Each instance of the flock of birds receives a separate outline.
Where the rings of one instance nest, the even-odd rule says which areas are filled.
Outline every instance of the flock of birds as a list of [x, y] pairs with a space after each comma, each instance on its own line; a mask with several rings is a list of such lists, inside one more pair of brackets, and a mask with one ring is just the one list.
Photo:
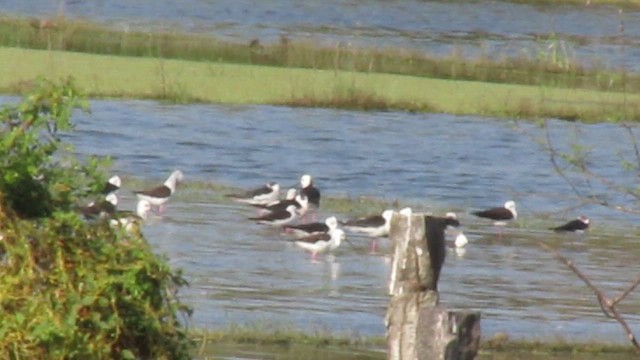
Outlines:
[[[371, 251], [376, 252], [377, 239], [389, 236], [390, 223], [394, 210], [388, 209], [379, 214], [339, 221], [336, 216], [329, 216], [322, 222], [316, 222], [321, 197], [320, 190], [315, 186], [311, 175], [305, 174], [300, 179], [299, 188], [289, 188], [284, 199], [280, 198], [281, 187], [275, 182], [270, 182], [261, 187], [240, 193], [227, 195], [231, 200], [256, 207], [258, 214], [247, 219], [281, 229], [283, 233], [291, 236], [291, 240], [298, 246], [310, 252], [313, 262], [317, 259], [318, 254], [338, 248], [344, 240], [348, 242], [345, 231], [364, 235], [371, 238]], [[115, 175], [108, 180], [103, 192], [104, 198], [79, 209], [86, 218], [98, 218], [108, 217], [112, 225], [125, 228], [128, 232], [138, 228], [139, 223], [148, 219], [152, 212], [162, 215], [166, 209], [166, 205], [184, 178], [183, 173], [175, 169], [162, 185], [150, 189], [133, 191], [138, 199], [135, 212], [117, 210], [118, 200], [117, 194], [122, 184], [120, 177]], [[470, 213], [478, 217], [491, 220], [500, 229], [511, 221], [517, 220], [516, 203], [510, 199], [502, 206]], [[461, 229], [455, 213], [449, 212], [445, 216], [449, 228], [454, 228], [455, 239], [452, 244], [456, 248], [464, 248], [469, 242]], [[562, 225], [549, 229], [558, 232], [582, 232], [589, 229], [589, 219], [583, 215]], [[502, 236], [501, 229], [498, 236]]]
[[119, 202], [117, 194], [122, 185], [122, 180], [117, 174], [109, 178], [102, 192], [104, 197], [98, 201], [94, 201], [85, 206], [79, 208], [80, 213], [87, 219], [105, 218], [109, 218], [112, 226], [121, 227], [131, 232], [138, 228], [140, 222], [148, 219], [154, 210], [159, 215], [164, 213], [166, 205], [170, 198], [176, 191], [178, 184], [183, 181], [184, 175], [180, 170], [175, 170], [162, 185], [150, 189], [134, 191], [138, 199], [135, 212], [119, 210], [117, 208]]

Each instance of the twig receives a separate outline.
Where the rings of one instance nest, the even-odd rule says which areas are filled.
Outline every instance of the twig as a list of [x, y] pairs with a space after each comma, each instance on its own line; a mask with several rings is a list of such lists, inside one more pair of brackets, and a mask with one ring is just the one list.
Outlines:
[[640, 277], [638, 277], [638, 278], [633, 285], [623, 292], [623, 294], [622, 294], [612, 301], [612, 305], [615, 305], [620, 302], [629, 294], [639, 285], [640, 285]]
[[[554, 148], [551, 138], [548, 124], [545, 122], [546, 145], [544, 146], [550, 157], [550, 160], [555, 170], [565, 181], [572, 189], [576, 196], [582, 199], [590, 199], [590, 202], [604, 206], [613, 209], [627, 213], [636, 214], [640, 214], [640, 211], [632, 209], [619, 205], [614, 205], [607, 202], [589, 197], [581, 193], [574, 182], [566, 174], [565, 170], [562, 169], [558, 163], [557, 158], [561, 153]], [[583, 174], [588, 179], [594, 179], [608, 188], [613, 191], [629, 195], [640, 201], [640, 195], [633, 190], [615, 183], [615, 182], [590, 170], [587, 166], [581, 166], [581, 170]], [[640, 148], [637, 142], [634, 141], [634, 151], [636, 151], [639, 164], [640, 166]], [[630, 134], [633, 135], [632, 130], [629, 129]]]
[[638, 169], [640, 169], [640, 148], [637, 140], [629, 123], [623, 122], [621, 125], [629, 134], [630, 139], [633, 145], [635, 155], [637, 163]]
[[620, 205], [611, 205], [612, 208], [619, 211], [631, 214], [640, 214], [640, 210], [628, 208]]
[[547, 144], [547, 151], [549, 152], [550, 160], [555, 170], [565, 181], [572, 189], [575, 194], [580, 198], [584, 198], [584, 197], [575, 185], [566, 175], [563, 169], [561, 169], [556, 159], [558, 152], [553, 146], [551, 140], [548, 122], [546, 120], [544, 125]]
[[607, 178], [591, 171], [585, 167], [582, 171], [588, 176], [595, 179], [606, 186], [611, 190], [626, 194], [631, 196], [637, 199], [640, 199], [640, 194], [635, 193], [634, 191], [628, 188], [619, 185]]
[[622, 317], [615, 307], [615, 305], [625, 297], [635, 288], [640, 284], [640, 278], [628, 289], [620, 296], [616, 300], [612, 301], [598, 288], [592, 283], [590, 279], [575, 266], [573, 262], [549, 246], [544, 241], [539, 241], [538, 245], [553, 255], [557, 259], [564, 264], [570, 269], [594, 292], [598, 299], [599, 304], [605, 316], [615, 319], [622, 327], [627, 335], [628, 338], [637, 350], [640, 350], [640, 345], [637, 341], [635, 336], [627, 323]]

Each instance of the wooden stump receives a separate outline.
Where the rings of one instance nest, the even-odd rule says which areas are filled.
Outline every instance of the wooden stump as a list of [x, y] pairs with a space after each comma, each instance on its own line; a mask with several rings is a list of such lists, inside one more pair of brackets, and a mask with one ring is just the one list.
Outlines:
[[397, 360], [440, 360], [475, 359], [480, 339], [480, 313], [464, 312], [451, 312], [438, 305], [439, 297], [437, 286], [439, 276], [446, 252], [444, 238], [444, 231], [446, 227], [446, 219], [419, 215], [394, 214], [391, 221], [390, 238], [394, 246], [394, 253], [389, 290], [391, 297], [385, 322], [387, 329], [388, 359]]

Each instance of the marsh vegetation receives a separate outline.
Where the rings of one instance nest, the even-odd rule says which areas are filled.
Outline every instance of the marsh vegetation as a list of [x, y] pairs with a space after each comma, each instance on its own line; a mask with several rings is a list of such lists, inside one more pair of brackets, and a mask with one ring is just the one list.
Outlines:
[[[566, 54], [495, 60], [489, 57], [472, 59], [456, 56], [440, 57], [404, 50], [382, 50], [339, 46], [327, 47], [286, 39], [274, 44], [224, 42], [207, 36], [181, 33], [156, 33], [115, 30], [89, 23], [61, 19], [45, 20], [5, 19], [0, 20], [0, 44], [6, 47], [18, 47], [26, 50], [1, 48], [0, 57], [5, 65], [0, 87], [5, 92], [18, 93], [29, 87], [29, 79], [40, 74], [76, 77], [80, 86], [92, 96], [159, 99], [182, 103], [193, 102], [276, 104], [292, 106], [329, 107], [365, 110], [401, 110], [419, 112], [441, 112], [517, 118], [535, 118], [554, 117], [569, 120], [595, 121], [636, 120], [640, 117], [640, 76], [623, 70], [588, 68]], [[44, 51], [29, 51], [25, 49], [39, 49]]]
[[[173, 103], [269, 104], [288, 106], [482, 115], [511, 119], [557, 118], [574, 121], [627, 121], [640, 119], [640, 76], [623, 69], [587, 66], [562, 48], [562, 40], [551, 36], [538, 38], [541, 50], [528, 56], [505, 57], [484, 55], [469, 58], [453, 52], [448, 56], [436, 56], [415, 50], [365, 48], [342, 43], [331, 46], [283, 36], [273, 43], [223, 41], [210, 36], [173, 32], [132, 31], [61, 18], [37, 19], [2, 18], [0, 24], [0, 92], [25, 93], [42, 86], [33, 76], [74, 77], [79, 87], [93, 97], [156, 99]], [[149, 230], [151, 245], [142, 237], [120, 234], [104, 224], [89, 228], [75, 216], [63, 214], [76, 202], [93, 194], [104, 177], [98, 170], [104, 163], [92, 162], [83, 175], [72, 179], [53, 165], [45, 170], [67, 179], [42, 188], [28, 163], [17, 164], [29, 170], [19, 178], [39, 187], [37, 192], [20, 192], [17, 186], [4, 191], [17, 196], [2, 201], [18, 212], [0, 212], [0, 217], [12, 224], [3, 250], [26, 262], [2, 263], [2, 268], [13, 273], [22, 300], [40, 290], [51, 310], [33, 315], [43, 300], [32, 296], [29, 302], [4, 301], [16, 315], [4, 322], [5, 345], [26, 356], [64, 355], [67, 348], [75, 347], [77, 356], [95, 353], [123, 357], [179, 357], [189, 351], [201, 358], [233, 356], [247, 352], [282, 358], [384, 358], [384, 339], [374, 336], [324, 332], [274, 331], [259, 327], [185, 332], [175, 315], [189, 312], [170, 292], [185, 283], [183, 277], [153, 252], [172, 253], [172, 264], [192, 266], [195, 290], [186, 293], [201, 309], [247, 296], [209, 264], [211, 252], [222, 253], [238, 261], [250, 254], [264, 257], [264, 249], [255, 250], [256, 239], [269, 255], [291, 253], [287, 247], [230, 224], [247, 215], [231, 207], [223, 195], [238, 188], [209, 180], [212, 174], [219, 176], [229, 164], [202, 165], [197, 158], [189, 171], [208, 181], [192, 181], [178, 197], [180, 214]], [[472, 223], [477, 249], [493, 261], [471, 251], [463, 264], [455, 258], [449, 273], [453, 283], [486, 284], [486, 277], [467, 278], [468, 268], [479, 271], [496, 261], [515, 277], [526, 277], [532, 269], [551, 269], [544, 275], [561, 285], [554, 290], [532, 278], [530, 288], [521, 288], [502, 278], [476, 306], [499, 303], [518, 312], [529, 306], [555, 320], [575, 317], [598, 323], [594, 328], [610, 329], [592, 318], [594, 304], [590, 295], [570, 300], [561, 296], [573, 283], [537, 256], [531, 245], [547, 234], [536, 230], [550, 226], [552, 212], [533, 201], [535, 211], [510, 229], [519, 243], [494, 244], [491, 234]], [[171, 139], [151, 152], [155, 138], [136, 148], [135, 155], [146, 159], [126, 162], [128, 171], [133, 163], [152, 173], [145, 160], [158, 159], [167, 164], [176, 160], [164, 150], [223, 153], [231, 159], [235, 150], [213, 148], [211, 142], [223, 142], [243, 128], [225, 129], [216, 119], [248, 120], [263, 108], [223, 108], [220, 113], [199, 106], [193, 119], [181, 112], [164, 130], [173, 136], [178, 117], [182, 127], [196, 124], [190, 140], [174, 144]], [[621, 232], [616, 222], [601, 221], [586, 244], [555, 236], [550, 242], [597, 269], [596, 277], [618, 288], [622, 280], [613, 280], [614, 268], [629, 262], [637, 253], [634, 241], [635, 228]], [[582, 344], [544, 340], [511, 341], [492, 339], [484, 343], [481, 358], [492, 359], [594, 359], [604, 355], [625, 359], [636, 356], [629, 347], [594, 342]], [[366, 277], [343, 272], [352, 263], [383, 274], [378, 259], [365, 258], [358, 248], [349, 248], [338, 261], [330, 260], [315, 287], [328, 291], [336, 308], [349, 308], [353, 303], [342, 304], [341, 291], [347, 288], [353, 299], [368, 306], [355, 312], [376, 313], [370, 292], [354, 295], [362, 281], [370, 291], [380, 285]], [[446, 212], [441, 203], [410, 202], [407, 198], [424, 198], [426, 191], [402, 193], [399, 198], [336, 194], [324, 197], [323, 212], [363, 215], [406, 205]], [[402, 143], [385, 143], [386, 136], [359, 139], [389, 149], [411, 146], [413, 134], [421, 138], [412, 148], [435, 137], [429, 132], [400, 133], [391, 123], [412, 122], [394, 113], [383, 119], [383, 131], [403, 135]], [[330, 117], [351, 132], [381, 132], [377, 127], [350, 127], [367, 116], [359, 113], [357, 120], [338, 112], [320, 115], [308, 109], [294, 109], [294, 118], [314, 116], [314, 123], [299, 126], [313, 131], [323, 116]], [[402, 165], [404, 172], [419, 172], [404, 178], [410, 185], [426, 177], [432, 188], [446, 180], [429, 176], [431, 166], [418, 160]], [[507, 159], [526, 152], [512, 146], [513, 136], [492, 128], [488, 133], [500, 139], [495, 157]], [[518, 179], [548, 177], [539, 161], [519, 155], [517, 164], [506, 165], [517, 172], [522, 163], [528, 162]], [[289, 289], [262, 289], [265, 303], [281, 314], [289, 311], [272, 304], [283, 297], [308, 296]], [[381, 167], [375, 162], [356, 176], [375, 179], [377, 187], [400, 188], [391, 178], [373, 176]], [[449, 149], [465, 131], [482, 136], [482, 129], [466, 127], [465, 120], [454, 123], [461, 131], [432, 146]], [[348, 163], [351, 159], [333, 150], [335, 135], [310, 139], [327, 153]], [[316, 281], [317, 271], [288, 256], [287, 263], [308, 275], [299, 284]], [[553, 294], [553, 302], [545, 295], [526, 304], [512, 299], [525, 293], [542, 293], [538, 285]], [[257, 179], [243, 155], [234, 180]], [[128, 136], [113, 129], [96, 133], [117, 143]], [[272, 106], [267, 112], [274, 117], [255, 115], [259, 122], [275, 121], [283, 112]], [[119, 106], [129, 127], [135, 118], [135, 107]], [[279, 281], [259, 268], [250, 271], [278, 288]], [[21, 339], [38, 344], [30, 354], [14, 347]], [[447, 193], [472, 186], [462, 181], [436, 191]], [[464, 193], [455, 210], [467, 211], [472, 193]], [[229, 225], [210, 239], [210, 230], [217, 220]], [[50, 110], [37, 100], [32, 106], [33, 114], [46, 114]], [[275, 152], [281, 144], [277, 137], [260, 144]], [[52, 218], [37, 224], [22, 221], [25, 215]], [[469, 303], [453, 288], [447, 301]], [[124, 179], [132, 188], [146, 183], [134, 175]], [[264, 308], [262, 303], [259, 308], [226, 306], [239, 314]], [[69, 276], [70, 266], [96, 267], [96, 272], [80, 270]], [[490, 327], [510, 316], [496, 310]], [[331, 178], [341, 172], [329, 168], [324, 184], [336, 185]], [[343, 286], [332, 277], [340, 272], [349, 279]], [[469, 163], [482, 163], [487, 159], [472, 160], [466, 154], [457, 159]], [[76, 286], [79, 281], [100, 293], [96, 295]], [[116, 124], [120, 113], [109, 112], [105, 118]], [[7, 171], [3, 171], [5, 184], [17, 184]], [[236, 152], [255, 154], [255, 148], [247, 145]], [[336, 312], [315, 304], [324, 317]], [[134, 348], [132, 342], [142, 340], [149, 348]], [[25, 194], [36, 197], [22, 203], [15, 200]], [[204, 311], [201, 325], [212, 318], [221, 320]], [[155, 118], [152, 123], [161, 134], [164, 126]], [[349, 137], [338, 141], [342, 146], [356, 141]], [[312, 158], [302, 142], [297, 150]], [[599, 135], [616, 132], [610, 127], [603, 127]], [[63, 247], [58, 239], [46, 235], [64, 234]], [[85, 330], [85, 338], [78, 338], [77, 325]], [[495, 185], [495, 179], [487, 178], [477, 182]], [[279, 268], [265, 260], [271, 274]], [[209, 131], [207, 140], [196, 139], [200, 133]], [[549, 196], [558, 201], [558, 185]], [[359, 154], [355, 158], [370, 159], [370, 152]], [[539, 188], [536, 180], [519, 181]], [[93, 253], [101, 264], [87, 262]], [[437, 113], [433, 119], [453, 121]], [[266, 162], [264, 171], [278, 172]], [[635, 315], [634, 304], [624, 308]], [[127, 153], [117, 153], [116, 158], [126, 159]], [[419, 122], [433, 118], [420, 114]], [[488, 201], [486, 194], [473, 202]], [[34, 236], [48, 240], [33, 243]], [[191, 250], [188, 261], [180, 257]], [[243, 248], [237, 254], [231, 244]], [[431, 124], [430, 131], [443, 132]], [[173, 113], [166, 107], [158, 113]], [[81, 135], [91, 139], [91, 130]], [[6, 285], [1, 293], [13, 291]], [[193, 120], [209, 116], [205, 122]], [[408, 155], [398, 151], [398, 159]], [[223, 260], [215, 266], [228, 266]], [[132, 317], [119, 317], [124, 311]], [[49, 147], [38, 154], [49, 154]]]

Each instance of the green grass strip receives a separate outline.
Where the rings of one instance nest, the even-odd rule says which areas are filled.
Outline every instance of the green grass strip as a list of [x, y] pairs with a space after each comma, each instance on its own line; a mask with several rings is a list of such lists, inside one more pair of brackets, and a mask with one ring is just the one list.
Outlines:
[[[305, 345], [319, 347], [329, 346], [338, 348], [363, 349], [375, 349], [384, 350], [386, 346], [386, 339], [382, 336], [363, 336], [355, 334], [334, 334], [323, 332], [306, 333], [290, 328], [275, 328], [263, 324], [254, 326], [235, 326], [222, 330], [211, 330], [195, 329], [191, 331], [190, 336], [201, 350], [208, 346], [215, 348], [217, 344], [253, 344], [265, 346], [277, 346], [288, 347], [294, 345]], [[632, 359], [638, 354], [631, 344], [602, 342], [597, 340], [581, 342], [562, 340], [553, 341], [527, 340], [497, 340], [493, 338], [480, 343], [480, 359], [506, 354], [518, 358], [528, 359], [527, 354], [534, 354], [546, 356], [553, 358], [578, 358], [583, 357], [591, 359], [598, 356], [616, 356], [620, 359]], [[532, 357], [536, 359], [541, 357]]]
[[230, 104], [277, 104], [297, 106], [314, 106], [356, 109], [391, 109], [521, 118], [556, 117], [571, 120], [595, 121], [640, 119], [640, 95], [577, 89], [437, 79], [398, 75], [260, 66], [136, 57], [128, 57], [0, 47], [0, 91], [6, 93], [21, 93], [37, 75], [52, 78], [74, 76], [81, 89], [94, 97], [161, 99], [173, 102], [200, 102]]
[[[343, 44], [321, 45], [316, 42], [291, 39], [283, 35], [276, 43], [262, 43], [257, 39], [242, 43], [224, 41], [208, 35], [179, 32], [154, 32], [124, 29], [61, 17], [28, 19], [9, 17], [0, 17], [0, 46], [77, 52], [108, 55], [145, 57], [255, 65], [370, 73], [383, 73], [444, 79], [559, 87], [640, 93], [640, 75], [621, 69], [613, 69], [602, 66], [585, 66], [585, 59], [575, 57], [569, 44], [584, 41], [584, 37], [564, 34], [539, 34], [536, 44], [522, 49], [520, 55], [514, 56], [483, 53], [474, 58], [468, 58], [455, 51], [447, 57], [435, 56], [418, 50], [385, 48], [366, 48]], [[486, 41], [487, 34], [480, 31], [470, 35], [479, 43]], [[618, 44], [619, 38], [599, 38], [603, 44]]]

